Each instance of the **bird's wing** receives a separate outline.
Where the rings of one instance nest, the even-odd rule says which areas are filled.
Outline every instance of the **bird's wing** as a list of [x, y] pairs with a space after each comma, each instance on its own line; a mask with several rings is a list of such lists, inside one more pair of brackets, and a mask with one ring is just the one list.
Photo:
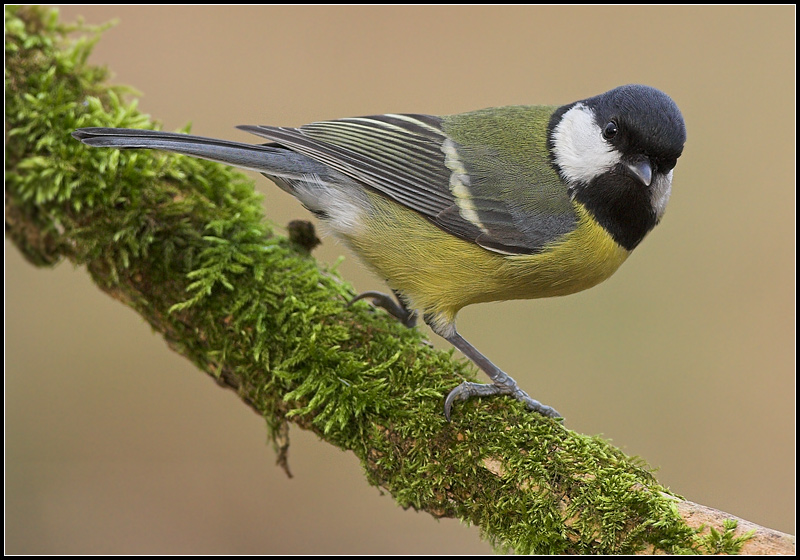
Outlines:
[[[319, 162], [419, 213], [447, 232], [496, 252], [507, 254], [528, 254], [538, 252], [543, 246], [571, 228], [566, 225], [558, 228], [538, 226], [530, 223], [532, 215], [524, 209], [534, 205], [536, 196], [552, 199], [552, 193], [543, 191], [534, 184], [516, 184], [525, 179], [501, 158], [492, 163], [492, 153], [481, 153], [480, 165], [470, 164], [476, 148], [466, 149], [455, 142], [443, 131], [440, 116], [387, 114], [317, 122], [297, 128], [261, 126], [242, 126], [238, 127]], [[517, 204], [507, 199], [510, 194], [510, 190], [523, 188], [526, 199]], [[572, 208], [565, 190], [559, 208]]]

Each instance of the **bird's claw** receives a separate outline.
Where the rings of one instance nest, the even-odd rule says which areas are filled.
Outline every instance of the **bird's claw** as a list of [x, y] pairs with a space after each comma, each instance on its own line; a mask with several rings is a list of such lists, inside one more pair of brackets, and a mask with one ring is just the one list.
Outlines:
[[412, 329], [416, 324], [417, 316], [417, 312], [409, 309], [403, 304], [402, 300], [396, 299], [387, 294], [375, 291], [368, 291], [355, 296], [348, 304], [348, 306], [361, 299], [369, 298], [375, 306], [382, 308], [396, 318], [405, 326]]
[[509, 395], [522, 402], [527, 406], [527, 408], [544, 416], [554, 418], [561, 418], [561, 415], [553, 408], [533, 399], [516, 385], [486, 384], [482, 384], [465, 381], [453, 389], [446, 397], [444, 407], [444, 413], [448, 423], [450, 419], [452, 404], [457, 400], [465, 400], [475, 397], [479, 397], [499, 395]]

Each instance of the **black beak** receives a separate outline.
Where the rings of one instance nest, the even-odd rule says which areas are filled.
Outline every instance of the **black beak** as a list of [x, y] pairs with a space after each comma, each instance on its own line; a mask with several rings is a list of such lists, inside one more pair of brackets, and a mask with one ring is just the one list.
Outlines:
[[625, 168], [637, 179], [646, 186], [650, 186], [653, 174], [653, 166], [649, 159], [645, 156], [637, 156], [624, 163]]

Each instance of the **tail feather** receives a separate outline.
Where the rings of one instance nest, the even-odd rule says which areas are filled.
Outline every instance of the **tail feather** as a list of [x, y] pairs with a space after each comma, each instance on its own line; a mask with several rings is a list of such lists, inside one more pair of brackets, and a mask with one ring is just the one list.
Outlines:
[[327, 167], [316, 161], [275, 144], [257, 145], [184, 134], [158, 131], [135, 129], [91, 127], [79, 129], [73, 132], [72, 136], [83, 143], [93, 147], [107, 147], [123, 149], [154, 149], [192, 156], [262, 173], [268, 176], [292, 179], [298, 179], [308, 174], [327, 175]]

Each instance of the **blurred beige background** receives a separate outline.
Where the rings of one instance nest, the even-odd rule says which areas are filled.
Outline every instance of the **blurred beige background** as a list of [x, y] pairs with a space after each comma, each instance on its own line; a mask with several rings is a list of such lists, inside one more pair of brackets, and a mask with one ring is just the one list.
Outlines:
[[[255, 139], [232, 128], [238, 124], [300, 125], [314, 120], [388, 112], [454, 113], [493, 105], [570, 102], [627, 83], [644, 83], [666, 90], [682, 108], [688, 127], [688, 145], [676, 169], [673, 196], [665, 219], [615, 276], [597, 288], [567, 298], [474, 306], [460, 313], [459, 330], [537, 397], [564, 412], [570, 429], [605, 436], [658, 469], [658, 480], [689, 499], [785, 532], [794, 532], [795, 518], [795, 7], [66, 7], [60, 9], [66, 22], [83, 15], [90, 24], [120, 19], [98, 44], [92, 60], [113, 70], [115, 83], [130, 84], [144, 93], [139, 106], [172, 130], [192, 121], [194, 133], [245, 141]], [[166, 346], [138, 316], [93, 287], [86, 273], [65, 263], [52, 270], [33, 268], [6, 242], [6, 553], [487, 553], [476, 528], [403, 509], [365, 482], [356, 459], [294, 428], [291, 434], [291, 481], [275, 465], [262, 420]], [[268, 217], [280, 224], [307, 215], [298, 203], [261, 178]], [[381, 288], [349, 254], [340, 272], [360, 289]], [[316, 256], [331, 263], [345, 250], [329, 238]]]

